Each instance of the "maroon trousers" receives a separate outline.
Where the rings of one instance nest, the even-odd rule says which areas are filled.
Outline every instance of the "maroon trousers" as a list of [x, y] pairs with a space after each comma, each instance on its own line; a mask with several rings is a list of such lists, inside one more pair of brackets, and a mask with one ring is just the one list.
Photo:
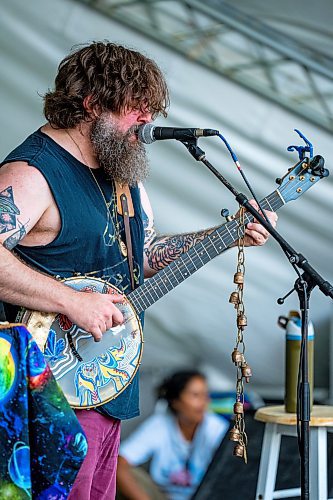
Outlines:
[[88, 443], [88, 452], [77, 476], [69, 496], [67, 500], [114, 500], [116, 491], [116, 476], [117, 462], [120, 438], [120, 420], [110, 417], [106, 417], [93, 410], [76, 410], [75, 413], [86, 435]]

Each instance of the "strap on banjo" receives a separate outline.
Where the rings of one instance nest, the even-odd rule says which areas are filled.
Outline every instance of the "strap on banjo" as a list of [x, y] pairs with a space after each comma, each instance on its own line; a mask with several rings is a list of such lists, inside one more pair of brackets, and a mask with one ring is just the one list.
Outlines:
[[129, 187], [127, 185], [123, 187], [118, 183], [116, 183], [117, 201], [117, 209], [119, 214], [123, 215], [124, 219], [125, 234], [127, 251], [127, 257], [129, 268], [132, 291], [135, 287], [134, 275], [133, 262], [133, 255], [131, 235], [129, 217], [134, 217], [134, 209], [131, 195]]

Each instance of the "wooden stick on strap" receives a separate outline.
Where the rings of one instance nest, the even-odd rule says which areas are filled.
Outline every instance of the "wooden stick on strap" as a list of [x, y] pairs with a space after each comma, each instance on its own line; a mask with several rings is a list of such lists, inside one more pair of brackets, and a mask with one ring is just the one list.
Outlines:
[[123, 192], [120, 197], [123, 216], [124, 218], [124, 223], [126, 240], [127, 252], [127, 256], [130, 274], [131, 285], [133, 291], [135, 287], [134, 277], [133, 262], [133, 256], [131, 236], [129, 218], [129, 213], [127, 197], [125, 193]]
[[129, 217], [133, 217], [134, 215], [134, 209], [130, 189], [128, 185], [121, 184], [117, 182], [115, 182], [116, 191], [117, 205], [117, 210], [118, 214], [123, 215], [123, 211], [121, 199], [121, 194], [125, 194], [127, 198], [128, 207], [128, 211]]

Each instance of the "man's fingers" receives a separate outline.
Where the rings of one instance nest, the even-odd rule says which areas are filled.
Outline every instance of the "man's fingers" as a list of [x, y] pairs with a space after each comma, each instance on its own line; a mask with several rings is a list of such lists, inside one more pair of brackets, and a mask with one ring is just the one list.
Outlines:
[[95, 342], [98, 342], [102, 340], [102, 336], [103, 336], [101, 329], [98, 327], [96, 327], [92, 329], [90, 333], [91, 333], [94, 338]]
[[124, 319], [122, 313], [118, 310], [117, 309], [113, 315], [113, 325], [115, 326], [123, 323]]
[[[268, 239], [270, 234], [254, 217], [254, 220], [247, 224], [245, 232], [246, 237], [245, 244], [247, 246], [257, 246], [264, 245]], [[278, 217], [276, 213], [268, 210], [264, 210], [265, 215], [273, 228], [275, 228], [277, 221]], [[262, 212], [255, 201], [256, 200], [250, 200], [250, 204], [260, 213], [262, 214]]]
[[113, 303], [119, 303], [124, 301], [124, 296], [120, 294], [111, 294], [107, 296], [110, 297]]
[[[269, 233], [259, 224], [254, 223], [250, 223], [249, 225], [248, 223], [248, 227], [246, 230], [246, 236], [251, 238], [252, 241], [254, 245], [263, 245], [267, 240], [269, 236]], [[251, 242], [248, 243], [251, 244]]]
[[[268, 210], [264, 210], [265, 213], [271, 224], [272, 224], [274, 228], [278, 219], [278, 215], [274, 212]], [[249, 202], [262, 216], [262, 212], [259, 207], [255, 200], [250, 200]], [[256, 224], [258, 221], [255, 220]]]
[[249, 223], [247, 226], [248, 235], [249, 234], [255, 236], [256, 232], [257, 233], [261, 234], [264, 238], [267, 238], [269, 236], [269, 232], [261, 225], [258, 223]]

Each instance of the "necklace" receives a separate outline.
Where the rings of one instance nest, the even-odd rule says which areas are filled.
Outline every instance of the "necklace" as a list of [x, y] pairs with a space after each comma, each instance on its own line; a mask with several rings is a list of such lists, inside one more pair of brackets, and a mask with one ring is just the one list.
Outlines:
[[115, 208], [114, 217], [110, 210], [110, 204], [107, 203], [104, 193], [92, 170], [88, 165], [88, 163], [78, 143], [77, 142], [67, 129], [64, 129], [67, 134], [71, 140], [77, 148], [83, 161], [86, 165], [99, 191], [104, 203], [107, 213], [107, 217], [114, 222], [115, 233], [115, 237], [118, 243], [120, 250], [121, 254], [126, 258], [128, 254], [127, 247], [124, 241], [122, 240], [120, 232], [120, 227], [118, 219], [117, 210], [116, 187], [114, 182], [112, 180], [113, 188], [113, 204]]

